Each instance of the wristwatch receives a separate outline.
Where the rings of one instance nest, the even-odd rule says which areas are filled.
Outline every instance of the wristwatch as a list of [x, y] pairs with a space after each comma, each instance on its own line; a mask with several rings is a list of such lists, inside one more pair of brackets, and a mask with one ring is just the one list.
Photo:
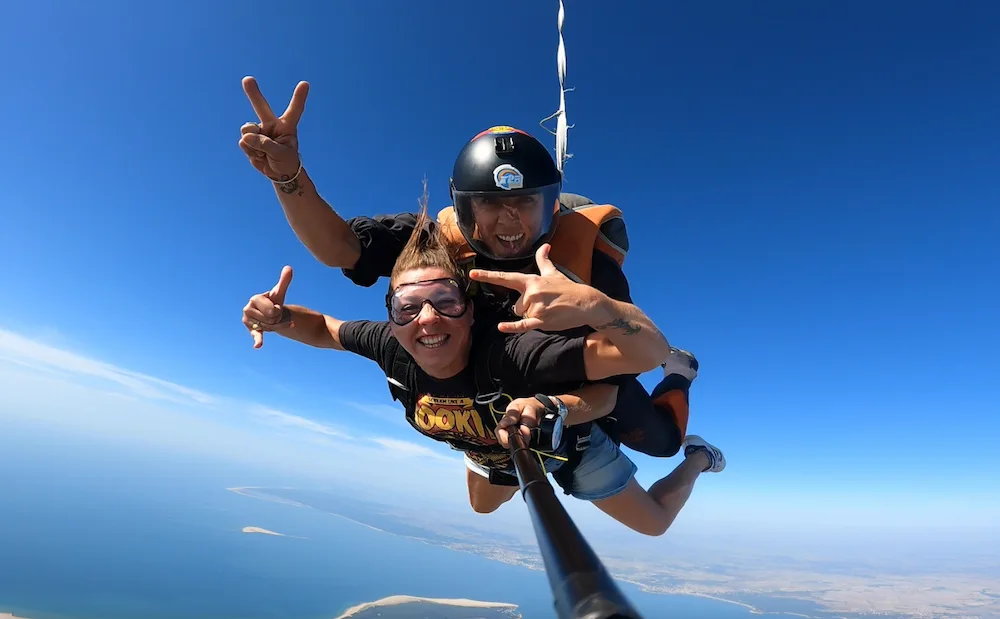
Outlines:
[[539, 421], [536, 434], [537, 448], [546, 451], [557, 451], [561, 445], [565, 423], [569, 411], [565, 404], [557, 397], [544, 395], [539, 393], [534, 396], [544, 407], [544, 413]]

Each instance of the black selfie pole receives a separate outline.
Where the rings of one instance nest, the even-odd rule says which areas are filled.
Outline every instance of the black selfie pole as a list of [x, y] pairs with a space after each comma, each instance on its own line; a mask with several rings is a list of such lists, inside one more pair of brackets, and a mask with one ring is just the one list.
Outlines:
[[529, 511], [554, 600], [554, 605], [559, 619], [642, 619], [637, 611], [632, 607], [563, 507], [539, 462], [530, 452], [523, 436], [516, 429], [509, 434], [513, 438], [510, 450], [516, 469], [523, 498]]

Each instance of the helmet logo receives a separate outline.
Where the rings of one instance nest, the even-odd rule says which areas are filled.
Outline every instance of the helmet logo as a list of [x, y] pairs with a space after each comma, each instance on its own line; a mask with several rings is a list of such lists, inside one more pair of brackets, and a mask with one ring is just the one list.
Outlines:
[[516, 168], [509, 164], [502, 164], [494, 169], [493, 175], [496, 186], [502, 189], [507, 190], [521, 189], [523, 186], [523, 174]]
[[477, 134], [471, 141], [474, 141], [486, 135], [500, 135], [519, 134], [531, 137], [527, 132], [508, 125], [497, 125], [489, 128]]

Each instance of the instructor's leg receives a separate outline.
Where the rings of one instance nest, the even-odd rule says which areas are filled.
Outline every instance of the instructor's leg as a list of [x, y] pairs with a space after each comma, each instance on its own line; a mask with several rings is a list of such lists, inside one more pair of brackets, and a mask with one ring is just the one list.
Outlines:
[[676, 426], [679, 436], [682, 441], [686, 435], [689, 418], [689, 396], [690, 388], [698, 373], [699, 363], [692, 353], [671, 346], [670, 355], [663, 365], [664, 378], [654, 389], [651, 395], [653, 407], [662, 415], [671, 420]]
[[643, 385], [636, 379], [629, 379], [620, 384], [615, 408], [609, 416], [614, 421], [597, 423], [604, 431], [626, 447], [653, 457], [670, 457], [678, 453], [683, 438], [671, 410], [656, 406]]
[[663, 365], [664, 377], [650, 395], [637, 379], [622, 382], [619, 388], [618, 397], [615, 408], [609, 416], [614, 418], [614, 422], [599, 424], [623, 445], [642, 453], [655, 457], [671, 457], [677, 453], [685, 436], [689, 417], [689, 392], [692, 382], [697, 376], [698, 362], [690, 352], [671, 347], [670, 356]]

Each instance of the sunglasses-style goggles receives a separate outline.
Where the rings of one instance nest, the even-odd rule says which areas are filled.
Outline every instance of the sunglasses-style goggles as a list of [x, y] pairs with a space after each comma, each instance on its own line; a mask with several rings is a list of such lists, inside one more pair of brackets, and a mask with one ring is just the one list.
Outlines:
[[461, 317], [468, 309], [466, 289], [455, 278], [439, 278], [403, 284], [398, 286], [387, 294], [386, 301], [389, 317], [396, 325], [405, 326], [417, 318], [427, 303], [441, 316], [451, 318]]

